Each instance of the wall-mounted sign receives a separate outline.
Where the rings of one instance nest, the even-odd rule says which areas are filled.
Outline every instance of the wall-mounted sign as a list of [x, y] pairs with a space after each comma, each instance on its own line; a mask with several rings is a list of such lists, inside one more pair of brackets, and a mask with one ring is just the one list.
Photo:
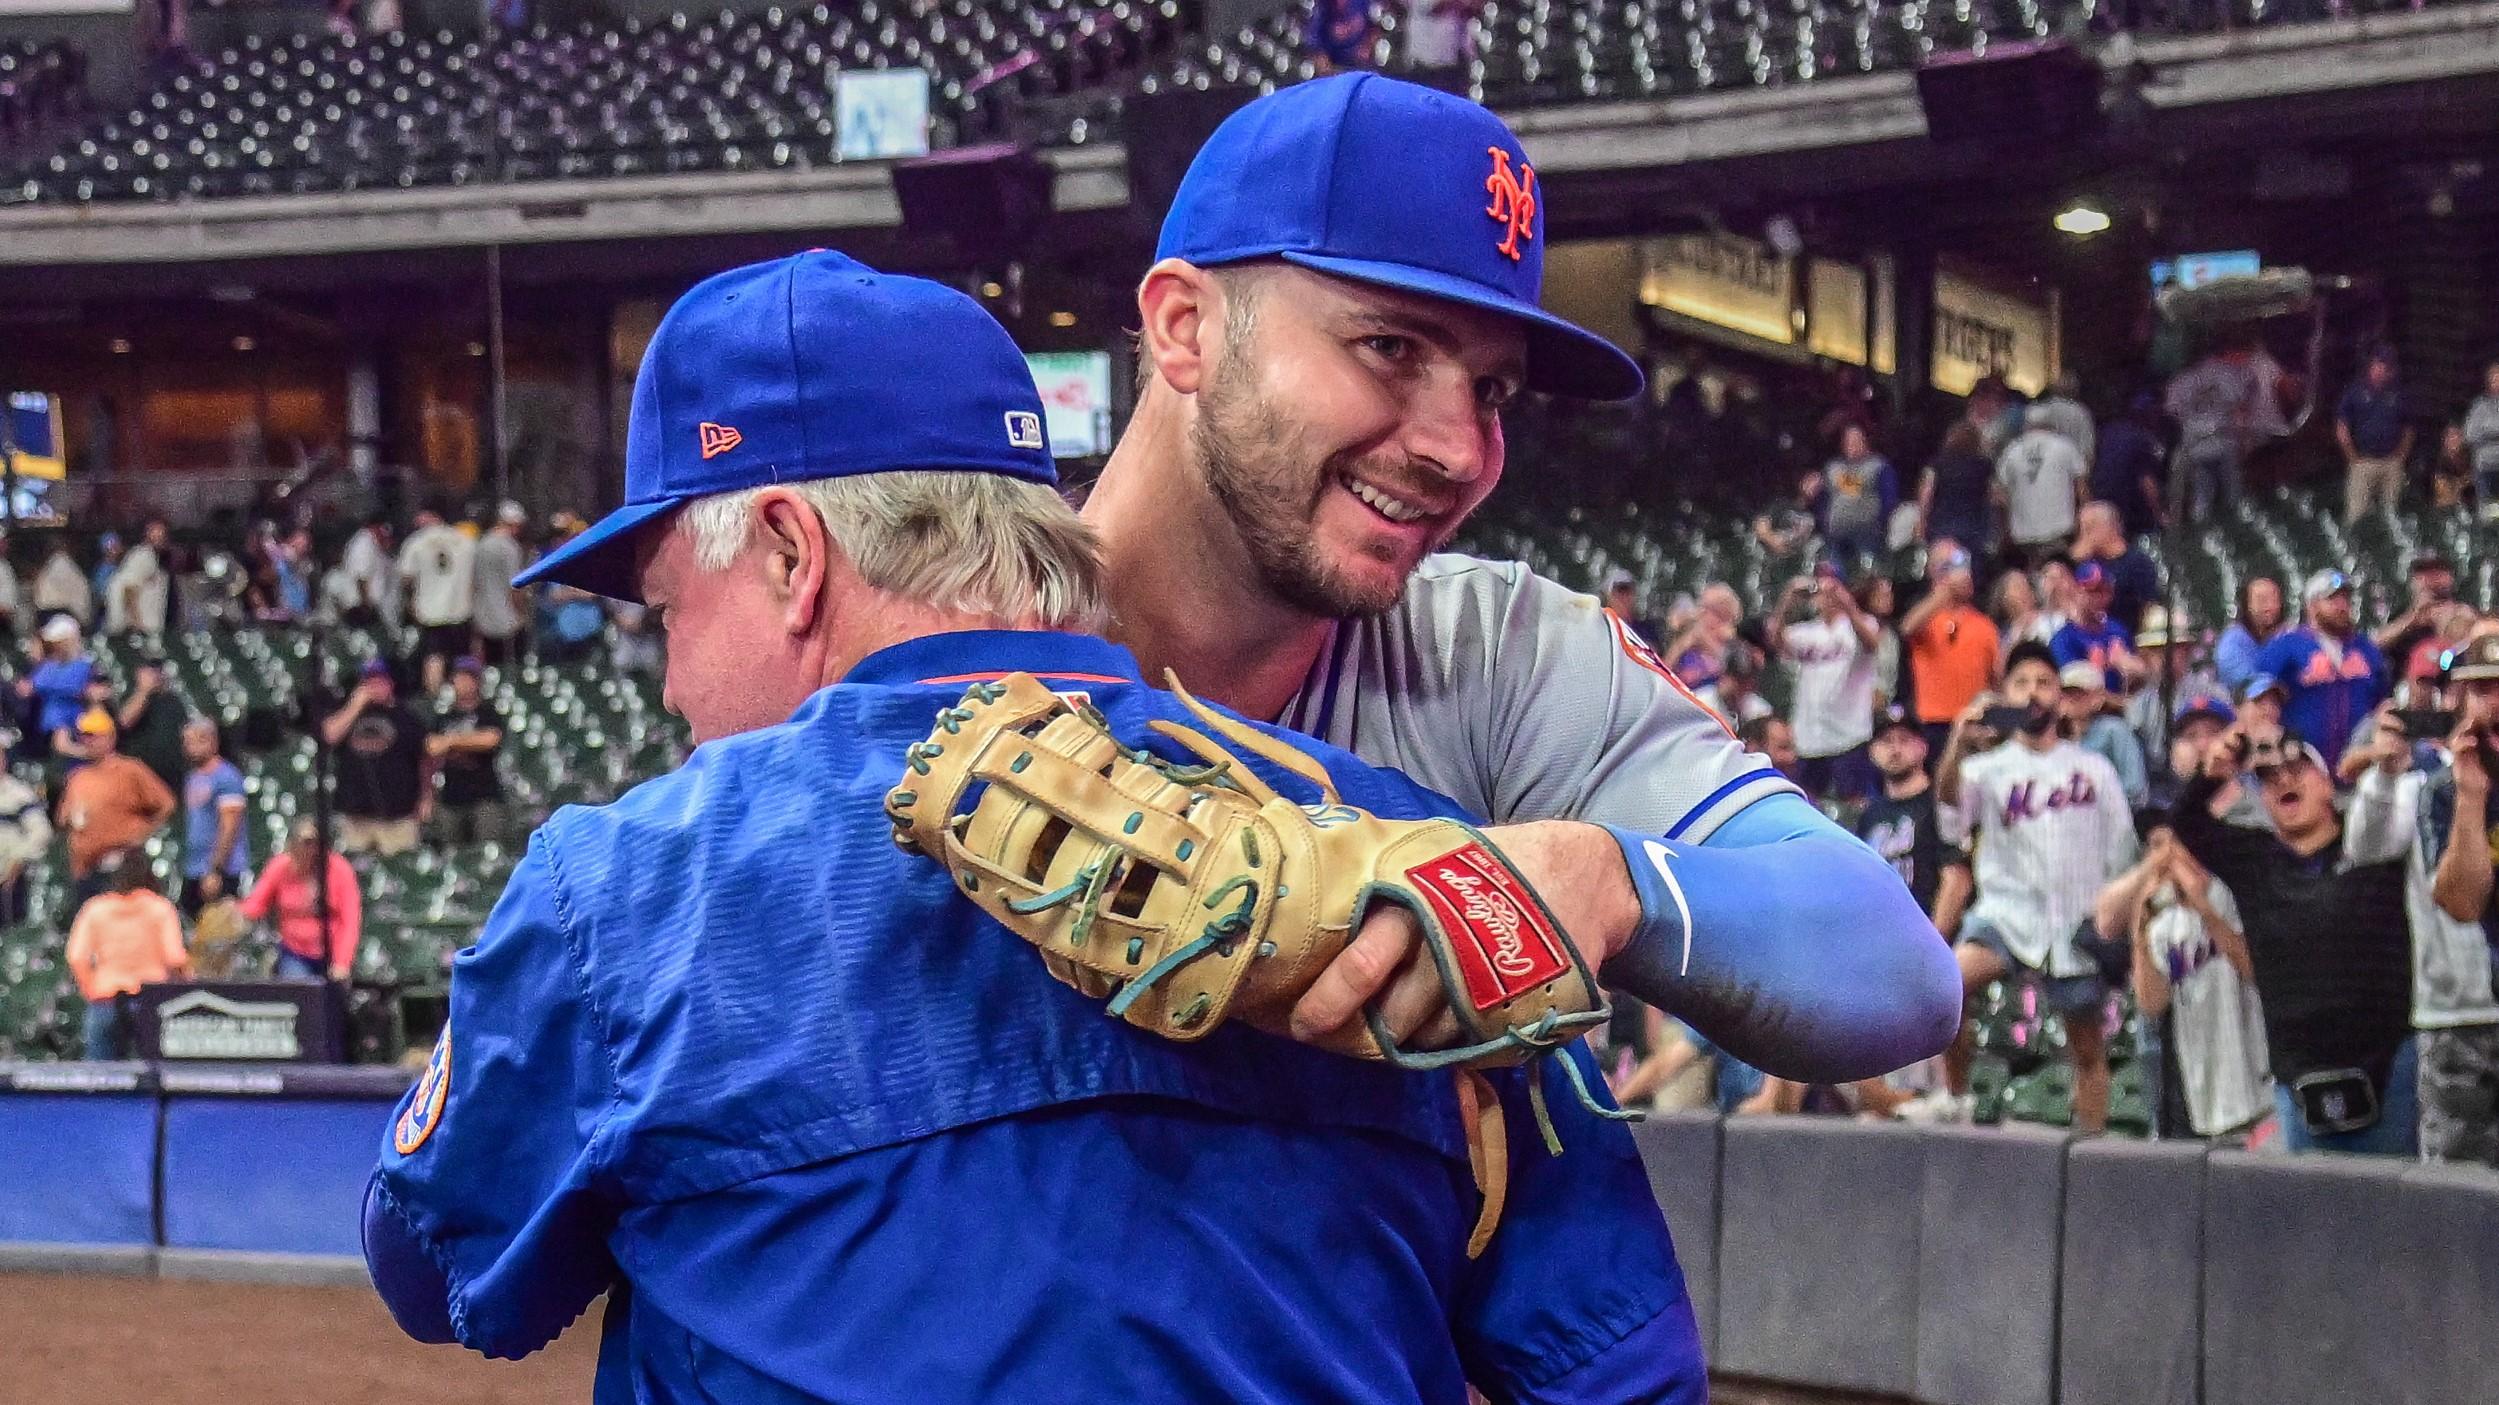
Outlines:
[[2053, 289], [2036, 298], [2016, 295], [1941, 268], [1935, 274], [1931, 382], [1938, 389], [1954, 395], [1966, 395], [1980, 379], [1994, 374], [2025, 395], [2039, 395], [2057, 371], [2058, 313]]
[[1795, 299], [1795, 264], [1761, 242], [1723, 233], [1695, 233], [1646, 242], [1641, 294], [1644, 303], [1717, 327], [1736, 331], [1782, 346], [1795, 343], [1798, 333]]
[[1808, 261], [1806, 292], [1808, 320], [1807, 348], [1816, 355], [1890, 375], [1896, 368], [1892, 265], [1887, 257], [1878, 257], [1868, 266], [1816, 257]]

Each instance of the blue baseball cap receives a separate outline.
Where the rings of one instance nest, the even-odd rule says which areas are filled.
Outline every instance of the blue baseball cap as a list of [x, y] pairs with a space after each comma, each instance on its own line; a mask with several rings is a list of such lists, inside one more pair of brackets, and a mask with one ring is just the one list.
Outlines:
[[1057, 483], [1039, 398], [1023, 355], [1006, 331], [970, 297], [932, 281], [878, 272], [838, 252], [814, 251], [728, 271], [701, 282], [673, 305], [654, 332], [636, 379], [625, 456], [625, 503], [515, 577], [516, 586], [552, 581], [618, 599], [637, 600], [632, 534], [692, 499], [776, 484], [903, 470], [994, 473], [1044, 484]]
[[2182, 725], [2190, 719], [2200, 716], [2212, 717], [2225, 726], [2236, 720], [2236, 712], [2226, 697], [2216, 692], [2200, 690], [2178, 697], [2173, 713], [2173, 725]]
[[1204, 268], [1268, 257], [1366, 284], [1411, 292], [1511, 316], [1526, 324], [1529, 389], [1600, 401], [1638, 394], [1644, 378], [1638, 364], [1609, 341], [1539, 307], [1546, 224], [1543, 189], [1515, 134], [1489, 109], [1461, 97], [1368, 72], [1307, 81], [1250, 102], [1219, 125], [1189, 167], [1161, 229], [1156, 258], [1177, 258]]

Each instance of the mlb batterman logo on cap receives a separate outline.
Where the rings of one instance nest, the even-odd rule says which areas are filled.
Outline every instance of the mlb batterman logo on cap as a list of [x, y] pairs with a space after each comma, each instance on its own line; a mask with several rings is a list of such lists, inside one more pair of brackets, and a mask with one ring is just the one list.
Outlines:
[[970, 297], [934, 282], [880, 272], [838, 253], [820, 250], [730, 270], [700, 283], [672, 306], [653, 335], [636, 378], [626, 451], [624, 504], [520, 574], [514, 584], [561, 583], [619, 599], [636, 600], [634, 532], [695, 498], [771, 485], [889, 471], [979, 471], [1055, 485], [1040, 400], [1021, 352], [1005, 330]]
[[1254, 100], [1223, 121], [1192, 162], [1161, 230], [1157, 259], [1176, 258], [1204, 268], [1268, 257], [1366, 284], [1419, 294], [1511, 316], [1527, 326], [1529, 389], [1587, 399], [1620, 400], [1639, 393], [1644, 378], [1637, 364], [1613, 344], [1539, 307], [1546, 213], [1540, 181], [1515, 134], [1490, 110], [1465, 98], [1363, 72], [1315, 79]]

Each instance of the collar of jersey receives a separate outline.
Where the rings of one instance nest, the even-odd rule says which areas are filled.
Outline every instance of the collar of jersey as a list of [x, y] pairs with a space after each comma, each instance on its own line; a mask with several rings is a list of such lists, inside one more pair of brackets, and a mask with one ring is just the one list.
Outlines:
[[887, 647], [864, 658], [844, 677], [844, 683], [889, 686], [968, 683], [1019, 670], [1048, 678], [1101, 682], [1142, 683], [1140, 667], [1127, 649], [1092, 636], [1036, 631], [974, 630], [924, 636]]

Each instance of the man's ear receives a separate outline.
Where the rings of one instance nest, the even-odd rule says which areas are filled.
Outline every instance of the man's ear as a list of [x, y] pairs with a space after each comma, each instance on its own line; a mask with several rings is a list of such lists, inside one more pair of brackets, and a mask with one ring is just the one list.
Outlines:
[[755, 501], [753, 527], [760, 546], [766, 587], [783, 613], [784, 629], [792, 636], [803, 636], [815, 628], [826, 606], [824, 596], [835, 548], [819, 514], [797, 493], [776, 487], [760, 493]]
[[1220, 316], [1221, 291], [1208, 271], [1176, 258], [1162, 260], [1149, 269], [1139, 289], [1140, 353], [1154, 365], [1158, 377], [1181, 394], [1195, 394], [1205, 381], [1211, 349], [1208, 342]]

